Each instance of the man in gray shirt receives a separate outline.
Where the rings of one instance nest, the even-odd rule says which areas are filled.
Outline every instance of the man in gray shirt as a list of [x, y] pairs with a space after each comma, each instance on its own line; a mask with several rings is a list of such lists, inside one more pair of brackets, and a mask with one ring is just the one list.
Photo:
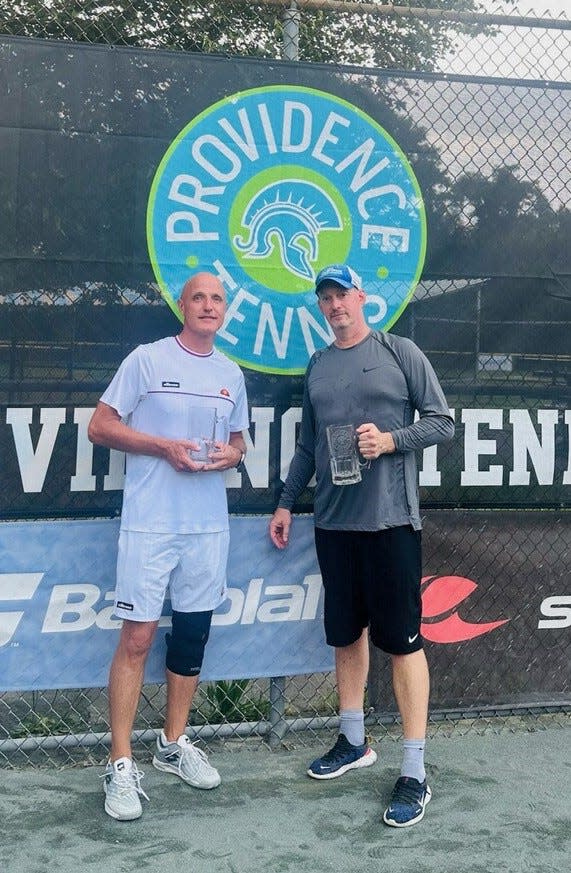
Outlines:
[[[408, 827], [421, 819], [431, 795], [424, 767], [424, 749], [428, 709], [429, 675], [420, 632], [421, 534], [415, 451], [451, 438], [455, 428], [443, 393], [429, 361], [411, 340], [370, 330], [362, 310], [367, 298], [357, 274], [345, 264], [325, 267], [315, 279], [319, 305], [336, 338], [331, 346], [314, 354], [306, 371], [301, 426], [296, 450], [280, 500], [269, 526], [273, 545], [284, 549], [288, 542], [292, 508], [315, 472], [316, 480], [314, 503], [315, 543], [325, 591], [325, 630], [328, 644], [334, 646], [340, 713], [339, 737], [333, 748], [311, 764], [307, 775], [317, 779], [333, 779], [351, 769], [374, 765], [377, 755], [365, 742], [363, 700], [369, 665], [368, 633], [373, 643], [391, 656], [394, 692], [403, 724], [404, 744], [402, 770], [383, 818], [387, 825]], [[328, 438], [328, 426], [352, 425], [361, 468], [350, 477], [351, 484], [334, 483]]]

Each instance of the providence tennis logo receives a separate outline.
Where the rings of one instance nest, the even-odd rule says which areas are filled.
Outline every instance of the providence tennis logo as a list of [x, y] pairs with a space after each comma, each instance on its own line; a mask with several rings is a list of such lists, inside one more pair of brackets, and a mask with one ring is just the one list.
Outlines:
[[319, 309], [313, 292], [315, 275], [327, 263], [348, 262], [360, 273], [368, 295], [365, 313], [371, 327], [388, 329], [406, 307], [421, 273], [426, 247], [426, 222], [420, 189], [408, 160], [387, 131], [357, 107], [333, 95], [305, 87], [275, 86], [236, 93], [210, 106], [189, 122], [168, 148], [153, 179], [147, 211], [147, 235], [150, 257], [161, 292], [178, 316], [177, 302], [186, 279], [202, 269], [218, 274], [225, 285], [229, 303], [226, 321], [218, 336], [217, 346], [245, 367], [272, 373], [302, 373], [312, 352], [330, 342], [333, 336]]

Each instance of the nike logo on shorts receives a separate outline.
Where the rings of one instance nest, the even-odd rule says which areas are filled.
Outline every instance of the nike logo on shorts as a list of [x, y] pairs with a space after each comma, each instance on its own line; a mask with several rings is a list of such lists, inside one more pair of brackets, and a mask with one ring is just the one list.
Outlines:
[[419, 634], [417, 633], [413, 636], [409, 636], [408, 639], [408, 643], [411, 644], [418, 638]]

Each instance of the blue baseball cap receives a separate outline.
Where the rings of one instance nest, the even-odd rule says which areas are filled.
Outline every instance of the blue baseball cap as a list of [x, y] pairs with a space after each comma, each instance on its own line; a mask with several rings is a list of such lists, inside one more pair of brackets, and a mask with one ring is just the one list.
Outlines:
[[356, 288], [361, 290], [362, 284], [362, 279], [347, 265], [339, 264], [335, 264], [324, 267], [318, 274], [315, 281], [315, 292], [318, 293], [321, 285], [327, 283], [335, 283], [346, 289]]

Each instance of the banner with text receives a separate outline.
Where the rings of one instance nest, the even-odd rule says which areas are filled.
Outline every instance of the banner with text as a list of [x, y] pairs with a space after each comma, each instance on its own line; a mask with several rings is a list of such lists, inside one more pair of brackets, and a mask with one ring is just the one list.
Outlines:
[[[429, 511], [424, 518], [423, 636], [432, 670], [432, 707], [456, 707], [477, 704], [571, 702], [571, 592], [566, 561], [556, 566], [546, 558], [553, 553], [568, 554], [571, 543], [571, 519], [568, 513], [546, 512], [511, 513]], [[92, 521], [1, 523], [0, 528], [0, 690], [18, 691], [53, 688], [105, 686], [120, 623], [112, 614], [118, 522], [98, 520]], [[326, 645], [322, 625], [322, 587], [313, 545], [313, 518], [307, 515], [295, 518], [289, 548], [280, 552], [271, 545], [267, 533], [268, 517], [232, 517], [227, 598], [215, 614], [202, 674], [202, 680], [265, 677], [332, 671], [333, 651]], [[383, 657], [370, 676], [369, 702], [377, 708], [388, 708], [392, 700], [388, 657]], [[165, 633], [170, 621], [168, 600], [147, 667], [146, 682], [164, 682]]]
[[[272, 512], [294, 450], [304, 371], [310, 354], [333, 339], [312, 291], [317, 270], [326, 263], [348, 260], [361, 276], [367, 296], [364, 312], [370, 326], [409, 336], [427, 353], [443, 385], [458, 427], [455, 441], [424, 452], [420, 482], [424, 507], [558, 507], [567, 503], [571, 478], [571, 411], [569, 407], [569, 319], [571, 144], [571, 85], [512, 82], [280, 62], [0, 37], [0, 65], [4, 96], [0, 104], [0, 224], [0, 518], [115, 516], [121, 508], [123, 458], [88, 444], [86, 422], [122, 358], [136, 345], [180, 330], [177, 303], [183, 282], [199, 269], [213, 271], [223, 280], [229, 305], [217, 345], [244, 368], [251, 411], [246, 474], [228, 476], [230, 510], [235, 513]], [[311, 511], [313, 495], [308, 487], [297, 509]], [[538, 125], [536, 118], [561, 118], [561, 124]]]
[[[121, 623], [113, 614], [118, 525], [116, 521], [93, 521], [0, 523], [0, 552], [2, 559], [0, 585], [0, 690], [29, 690], [37, 688], [104, 687]], [[326, 646], [322, 626], [322, 585], [314, 553], [311, 523], [296, 523], [296, 537], [287, 553], [280, 553], [272, 546], [267, 533], [267, 519], [232, 517], [227, 599], [215, 613], [202, 672], [202, 680], [258, 677], [329, 671], [333, 664], [332, 651]], [[165, 634], [170, 625], [170, 600], [166, 601], [157, 636], [147, 664], [146, 682], [164, 682]]]

